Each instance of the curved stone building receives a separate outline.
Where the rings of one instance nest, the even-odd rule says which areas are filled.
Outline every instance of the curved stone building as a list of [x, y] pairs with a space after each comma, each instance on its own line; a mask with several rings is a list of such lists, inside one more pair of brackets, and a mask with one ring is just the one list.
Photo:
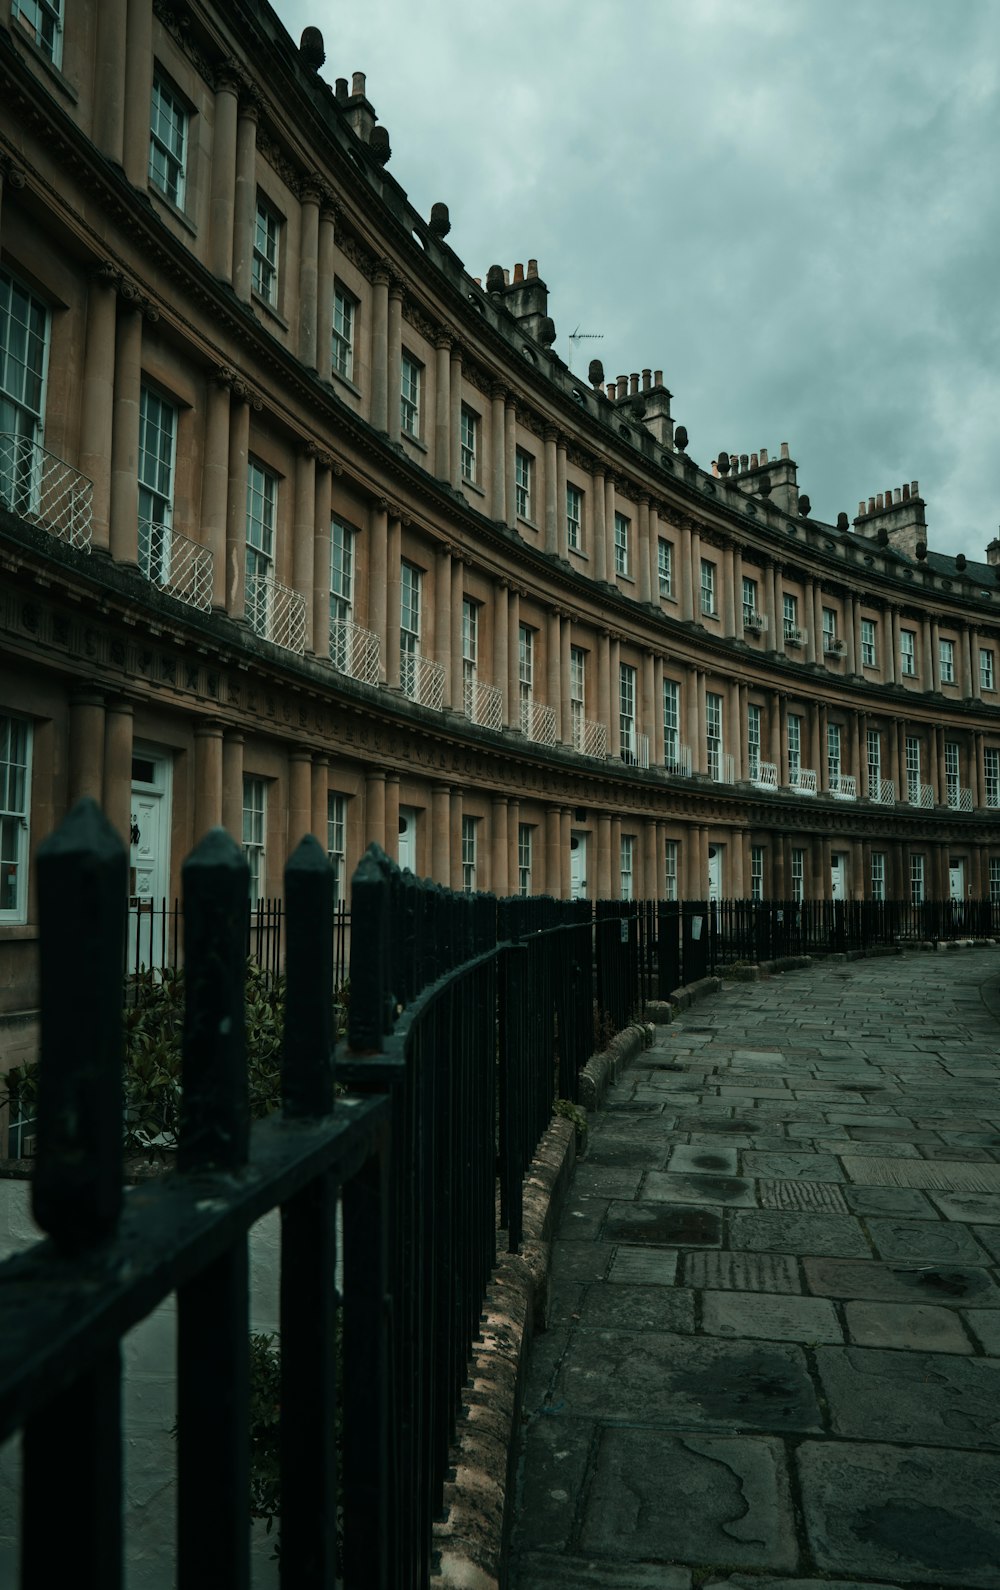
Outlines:
[[286, 852], [309, 829], [328, 847], [341, 887], [372, 838], [407, 866], [457, 887], [603, 896], [1000, 897], [1000, 720], [997, 691], [1000, 542], [979, 563], [930, 553], [917, 484], [881, 491], [833, 528], [812, 518], [788, 450], [725, 453], [707, 470], [688, 459], [660, 370], [580, 381], [554, 354], [547, 289], [534, 260], [473, 279], [449, 247], [447, 208], [420, 217], [387, 167], [390, 146], [360, 76], [327, 85], [315, 29], [296, 46], [263, 0], [217, 6], [197, 0], [3, 0], [0, 4], [0, 647], [0, 1009], [7, 1011], [7, 1060], [16, 1056], [16, 1015], [34, 1004], [35, 937], [31, 850], [81, 793], [96, 796], [131, 843], [134, 902], [177, 895], [181, 859], [208, 826], [223, 822], [247, 845], [256, 895], [279, 896]]

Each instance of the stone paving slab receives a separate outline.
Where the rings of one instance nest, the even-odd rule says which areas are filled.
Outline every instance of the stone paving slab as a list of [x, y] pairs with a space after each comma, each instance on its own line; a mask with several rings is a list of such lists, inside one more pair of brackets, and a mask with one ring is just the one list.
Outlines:
[[630, 1331], [654, 1330], [687, 1334], [694, 1330], [694, 1291], [659, 1285], [620, 1284], [615, 1286], [594, 1286], [589, 1288], [576, 1316], [582, 1327]]
[[689, 1590], [692, 1578], [690, 1570], [670, 1565], [636, 1563], [623, 1565], [602, 1560], [552, 1555], [551, 1551], [527, 1554], [522, 1560], [518, 1582], [521, 1590]]
[[806, 1441], [796, 1455], [807, 1534], [818, 1568], [838, 1573], [849, 1572], [937, 1586], [961, 1586], [965, 1590], [1000, 1590], [1000, 1458], [994, 1455], [861, 1443], [824, 1444]]
[[613, 1562], [631, 1557], [689, 1561], [726, 1561], [738, 1567], [794, 1569], [799, 1557], [783, 1443], [775, 1440], [609, 1429], [600, 1436], [595, 1475], [588, 1498], [581, 1540], [585, 1552], [602, 1554]]
[[644, 1181], [643, 1194], [646, 1199], [706, 1205], [715, 1204], [751, 1208], [758, 1207], [752, 1181], [733, 1175], [688, 1175], [671, 1171], [663, 1172], [650, 1171]]
[[962, 1316], [985, 1353], [991, 1356], [1000, 1357], [1000, 1314], [988, 1310], [978, 1309], [962, 1310]]
[[787, 1254], [744, 1253], [721, 1251], [693, 1251], [683, 1255], [683, 1278], [685, 1284], [694, 1287], [791, 1294], [801, 1293], [803, 1289], [799, 1277], [797, 1260]]
[[835, 1214], [847, 1214], [851, 1212], [845, 1198], [841, 1185], [833, 1182], [797, 1180], [761, 1180], [756, 1183], [757, 1197], [762, 1208], [796, 1210], [804, 1212]]
[[710, 1148], [694, 1145], [681, 1145], [673, 1149], [667, 1164], [668, 1171], [695, 1174], [719, 1174], [733, 1176], [738, 1174], [738, 1156], [735, 1148]]
[[729, 1291], [703, 1291], [701, 1329], [708, 1334], [724, 1337], [795, 1341], [809, 1343], [842, 1343], [843, 1333], [832, 1302], [820, 1297]]
[[1000, 1229], [1000, 1193], [951, 1193], [931, 1192], [930, 1199], [947, 1221], [963, 1221], [969, 1224], [995, 1225]]
[[[843, 1308], [850, 1342], [854, 1345], [877, 1348], [894, 1348], [907, 1351], [973, 1353], [973, 1344], [963, 1327], [959, 1312], [934, 1305], [887, 1304], [883, 1302], [848, 1301]], [[995, 1318], [1000, 1325], [1000, 1318], [983, 1311], [986, 1318]]]
[[988, 1261], [988, 1257], [966, 1226], [943, 1220], [912, 1220], [877, 1217], [868, 1217], [866, 1224], [880, 1258], [887, 1261], [906, 1260], [923, 1264], [932, 1261], [956, 1265], [967, 1263], [977, 1265]]
[[743, 1154], [743, 1170], [746, 1175], [765, 1178], [787, 1178], [806, 1177], [813, 1181], [841, 1182], [845, 1176], [837, 1159], [831, 1155], [813, 1152], [803, 1152], [764, 1153], [749, 1151]]
[[851, 1144], [842, 1161], [845, 1172], [852, 1181], [878, 1185], [897, 1185], [949, 1192], [958, 1191], [1000, 1192], [1000, 1165], [970, 1164], [958, 1161], [929, 1163], [925, 1160], [915, 1159], [902, 1162], [896, 1157], [882, 1159], [856, 1156], [855, 1145]]
[[679, 1255], [677, 1251], [659, 1248], [643, 1248], [618, 1245], [606, 1277], [611, 1282], [630, 1284], [649, 1284], [672, 1287], [676, 1278]]
[[563, 1357], [554, 1394], [564, 1400], [567, 1411], [577, 1417], [598, 1417], [610, 1423], [643, 1419], [665, 1429], [736, 1431], [754, 1429], [777, 1433], [818, 1431], [823, 1424], [802, 1350], [782, 1343], [730, 1342], [665, 1333], [589, 1331], [578, 1334]]
[[1000, 1363], [990, 1358], [969, 1359], [936, 1353], [887, 1351], [858, 1347], [819, 1347], [815, 1359], [830, 1410], [832, 1429], [838, 1434], [852, 1438], [870, 1437], [873, 1430], [888, 1441], [910, 1441], [931, 1445], [1000, 1449]]
[[648, 1243], [657, 1246], [717, 1246], [722, 1240], [722, 1225], [720, 1211], [698, 1206], [675, 1206], [655, 1202], [631, 1204], [616, 1202], [611, 1204], [604, 1226], [605, 1235], [611, 1240], [633, 1244]]
[[871, 1250], [857, 1221], [853, 1217], [787, 1212], [760, 1211], [754, 1213], [736, 1212], [731, 1218], [729, 1236], [731, 1248], [738, 1249], [862, 1258], [871, 1254]]

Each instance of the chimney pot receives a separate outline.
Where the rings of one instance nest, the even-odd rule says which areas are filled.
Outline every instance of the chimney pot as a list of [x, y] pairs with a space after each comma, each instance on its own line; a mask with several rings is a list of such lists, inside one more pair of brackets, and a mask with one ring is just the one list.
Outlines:
[[513, 280], [515, 284], [523, 282], [524, 278], [524, 271], [522, 263], [516, 263], [514, 267]]
[[902, 487], [902, 499], [904, 502], [910, 500], [910, 487], [908, 483], [904, 483]]
[[364, 72], [357, 71], [353, 73], [353, 81], [352, 92], [354, 96], [359, 96], [364, 97], [366, 92], [366, 76]]
[[761, 466], [768, 464], [768, 450], [765, 448], [761, 448], [759, 456]]
[[663, 374], [662, 370], [654, 370], [654, 385], [658, 387], [663, 385]]
[[615, 401], [617, 394], [616, 382], [613, 380], [607, 383], [607, 395], [610, 400]]
[[870, 496], [868, 500], [868, 514], [873, 514], [876, 509], [876, 500], [874, 496]]
[[506, 286], [510, 285], [511, 274], [509, 268], [503, 268], [504, 285]]
[[335, 96], [338, 102], [342, 104], [348, 99], [348, 83], [346, 77], [338, 77], [335, 83]]
[[652, 382], [651, 370], [647, 368], [642, 371], [642, 388], [643, 392], [649, 392]]
[[538, 274], [537, 259], [529, 259], [527, 267], [527, 274], [528, 278], [537, 278]]
[[857, 517], [861, 518], [865, 516], [866, 509], [864, 501], [859, 501], [858, 508], [858, 513]]
[[911, 482], [911, 497], [919, 497], [919, 486], [918, 481], [915, 480]]
[[639, 382], [640, 378], [638, 373], [636, 372], [630, 374], [630, 393], [633, 395], [637, 395], [639, 391]]
[[780, 444], [780, 455], [781, 459], [790, 459], [789, 445], [786, 441]]
[[893, 500], [894, 504], [899, 504], [902, 499], [901, 487], [895, 487], [893, 493]]
[[750, 469], [756, 470], [759, 466], [759, 460], [757, 452], [750, 455]]
[[884, 508], [884, 494], [880, 492], [876, 494], [876, 508], [879, 512]]

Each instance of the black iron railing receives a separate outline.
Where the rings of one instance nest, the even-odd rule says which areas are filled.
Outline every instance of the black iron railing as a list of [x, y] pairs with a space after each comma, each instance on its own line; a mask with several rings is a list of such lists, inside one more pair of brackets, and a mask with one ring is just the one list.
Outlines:
[[[150, 972], [179, 969], [183, 964], [183, 906], [179, 899], [139, 899], [131, 897], [128, 905], [124, 960], [126, 976], [138, 976]], [[281, 899], [261, 898], [249, 908], [246, 933], [246, 957], [268, 974], [276, 975], [285, 969], [285, 905]], [[350, 955], [350, 912], [342, 902], [334, 910], [333, 967], [334, 987], [340, 987], [347, 977]]]

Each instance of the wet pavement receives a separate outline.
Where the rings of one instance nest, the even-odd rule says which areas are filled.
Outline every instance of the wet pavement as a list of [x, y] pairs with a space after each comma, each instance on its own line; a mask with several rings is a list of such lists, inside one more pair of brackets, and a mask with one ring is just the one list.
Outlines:
[[1000, 1589], [1000, 947], [815, 966], [757, 983], [732, 984], [657, 1033], [596, 1114], [554, 1245], [554, 1307], [549, 1329], [535, 1339], [526, 1393], [518, 1513], [512, 1545], [510, 1590], [701, 1590], [790, 1590], [919, 1585]]

